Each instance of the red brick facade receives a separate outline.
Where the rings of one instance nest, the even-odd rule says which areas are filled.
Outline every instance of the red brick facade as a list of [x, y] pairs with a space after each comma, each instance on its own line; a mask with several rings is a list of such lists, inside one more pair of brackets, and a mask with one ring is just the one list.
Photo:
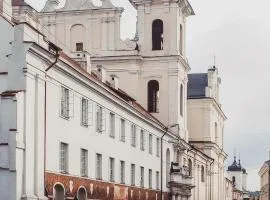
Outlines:
[[[56, 183], [59, 183], [63, 185], [65, 190], [65, 195], [67, 199], [73, 199], [76, 197], [78, 189], [82, 187], [86, 188], [87, 194], [87, 199], [104, 200], [160, 200], [160, 192], [155, 190], [146, 189], [135, 187], [128, 186], [93, 180], [86, 178], [77, 177], [61, 174], [56, 174], [47, 172], [45, 176], [45, 182], [46, 192], [50, 200], [52, 200], [53, 196], [53, 188]], [[169, 200], [168, 193], [164, 193], [164, 200]]]

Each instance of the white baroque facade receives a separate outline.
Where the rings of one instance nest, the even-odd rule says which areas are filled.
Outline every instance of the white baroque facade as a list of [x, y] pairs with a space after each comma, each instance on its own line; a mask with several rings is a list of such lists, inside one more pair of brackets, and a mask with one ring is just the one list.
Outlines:
[[[94, 6], [90, 0], [76, 1], [67, 0], [65, 6], [57, 9], [58, 0], [49, 0], [40, 14], [22, 0], [13, 0], [8, 3], [1, 1], [2, 11], [0, 25], [4, 33], [0, 40], [1, 45], [0, 58], [0, 173], [0, 198], [6, 200], [29, 199], [122, 199], [154, 199], [197, 200], [225, 200], [224, 160], [226, 156], [223, 150], [223, 123], [226, 118], [221, 109], [218, 96], [219, 80], [215, 67], [209, 69], [205, 80], [207, 84], [201, 89], [191, 81], [193, 75], [187, 75], [190, 69], [185, 56], [185, 36], [186, 18], [194, 13], [188, 1], [131, 1], [138, 12], [137, 37], [131, 41], [121, 41], [120, 36], [120, 19], [123, 9], [116, 7], [108, 0], [104, 0], [101, 7]], [[194, 89], [205, 92], [201, 98], [196, 98], [189, 91]]]

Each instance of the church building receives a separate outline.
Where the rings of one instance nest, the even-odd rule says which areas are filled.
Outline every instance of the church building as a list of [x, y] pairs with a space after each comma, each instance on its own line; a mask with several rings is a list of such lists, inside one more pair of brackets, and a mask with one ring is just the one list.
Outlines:
[[101, 0], [102, 4], [98, 6], [90, 0], [66, 0], [64, 7], [59, 7], [59, 0], [48, 0], [42, 10], [38, 12], [23, 0], [0, 0], [0, 27], [2, 31], [0, 57], [0, 199], [11, 200], [62, 200], [67, 199], [90, 200], [225, 200], [225, 160], [227, 156], [223, 146], [225, 114], [222, 109], [219, 93], [220, 80], [216, 66], [211, 67], [204, 73], [189, 74], [191, 68], [186, 57], [186, 26], [188, 18], [196, 14], [187, 0], [129, 0], [131, 5], [137, 10], [137, 31], [133, 39], [123, 41], [120, 37], [120, 22], [123, 8], [113, 5], [110, 0]]

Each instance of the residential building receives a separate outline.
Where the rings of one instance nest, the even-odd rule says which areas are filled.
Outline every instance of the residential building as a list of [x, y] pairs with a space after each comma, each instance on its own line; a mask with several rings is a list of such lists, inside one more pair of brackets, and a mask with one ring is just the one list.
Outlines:
[[270, 200], [270, 160], [267, 160], [260, 169], [259, 173], [260, 179], [260, 200]]

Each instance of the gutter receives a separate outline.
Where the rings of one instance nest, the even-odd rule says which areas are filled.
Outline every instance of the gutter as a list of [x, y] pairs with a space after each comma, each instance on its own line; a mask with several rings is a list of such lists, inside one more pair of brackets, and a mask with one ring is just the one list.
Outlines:
[[44, 93], [45, 91], [44, 98], [44, 130], [44, 188], [45, 186], [44, 193], [45, 193], [44, 195], [46, 196], [46, 188], [45, 184], [46, 176], [46, 164], [47, 156], [46, 152], [47, 148], [47, 73], [51, 68], [55, 66], [58, 61], [59, 57], [59, 53], [60, 49], [58, 48], [57, 47], [55, 57], [55, 61], [47, 68], [45, 70], [45, 80]]
[[161, 158], [160, 162], [161, 161], [160, 165], [161, 169], [160, 168], [161, 180], [161, 187], [160, 196], [160, 200], [163, 200], [163, 140], [164, 136], [168, 133], [169, 128], [167, 127], [166, 126], [165, 131], [161, 138], [161, 146], [160, 144], [161, 148], [160, 146], [161, 150], [160, 148], [161, 152], [160, 150], [161, 154]]

